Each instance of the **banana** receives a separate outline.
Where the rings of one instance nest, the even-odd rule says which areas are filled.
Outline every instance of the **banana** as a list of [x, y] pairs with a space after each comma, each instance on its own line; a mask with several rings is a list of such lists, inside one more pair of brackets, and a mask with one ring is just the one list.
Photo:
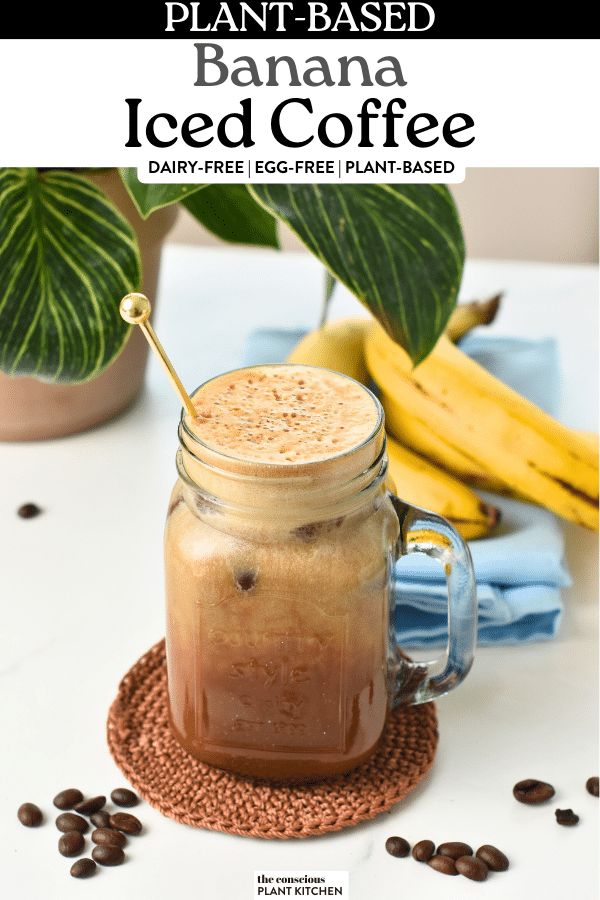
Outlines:
[[[584, 464], [571, 473], [574, 485], [585, 492], [588, 487], [597, 500], [598, 489], [597, 478], [598, 461], [589, 440], [580, 433], [562, 424], [494, 376], [442, 336], [434, 352], [434, 364], [437, 368], [438, 376], [448, 378], [447, 384], [466, 383], [473, 386], [473, 392], [476, 397], [492, 398], [509, 411], [511, 418], [531, 430], [566, 460], [567, 466], [571, 466], [574, 459]], [[591, 467], [591, 481], [586, 485], [585, 478], [586, 467]], [[576, 480], [581, 478], [581, 484]]]
[[365, 347], [368, 368], [374, 379], [394, 401], [405, 416], [413, 416], [470, 459], [502, 481], [513, 491], [552, 510], [565, 518], [598, 529], [598, 461], [589, 441], [559, 423], [494, 377], [463, 353], [443, 335], [428, 358], [415, 369], [405, 351], [392, 341], [380, 325], [373, 324], [367, 332]]
[[485, 503], [463, 483], [398, 443], [388, 433], [387, 438], [388, 470], [398, 495], [402, 500], [442, 515], [454, 526], [465, 539], [474, 539], [486, 536], [499, 521], [501, 513], [494, 507]]
[[287, 357], [287, 362], [325, 367], [349, 376], [366, 385], [369, 379], [364, 356], [364, 339], [371, 320], [357, 317], [343, 319], [328, 323], [314, 331], [307, 334], [296, 346]]
[[458, 305], [452, 313], [445, 330], [446, 335], [453, 343], [457, 342], [476, 326], [492, 324], [498, 312], [502, 297], [501, 293], [483, 301], [475, 301]]
[[503, 481], [493, 476], [472, 459], [465, 455], [461, 450], [450, 445], [426, 423], [413, 416], [407, 416], [401, 407], [397, 405], [393, 397], [380, 387], [379, 395], [385, 412], [386, 428], [391, 435], [402, 444], [428, 459], [435, 464], [466, 483], [482, 489], [497, 493], [506, 493], [506, 486]]
[[579, 434], [584, 442], [588, 445], [595, 456], [597, 460], [600, 452], [599, 436], [597, 433], [588, 431], [579, 431]]

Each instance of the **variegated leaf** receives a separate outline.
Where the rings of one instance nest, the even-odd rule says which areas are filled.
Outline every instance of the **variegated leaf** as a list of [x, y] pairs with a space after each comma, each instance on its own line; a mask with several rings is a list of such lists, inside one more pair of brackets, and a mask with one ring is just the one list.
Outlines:
[[218, 237], [228, 242], [278, 248], [277, 219], [255, 201], [248, 191], [246, 185], [236, 184], [214, 184], [184, 199], [183, 204], [194, 217], [206, 228]]
[[118, 301], [122, 295], [140, 286], [139, 250], [132, 229], [105, 195], [84, 177], [62, 170], [39, 171], [35, 169], [0, 168], [0, 370], [12, 375], [33, 375], [48, 381], [83, 381], [95, 376], [115, 358], [125, 343], [129, 329], [119, 316]]
[[464, 262], [464, 245], [458, 214], [448, 189], [440, 185], [374, 184], [370, 185], [338, 184], [288, 185], [250, 185], [250, 192], [267, 208], [289, 224], [316, 257], [366, 305], [394, 339], [406, 349], [416, 364], [425, 358], [439, 338], [456, 303]]
[[182, 184], [164, 183], [144, 183], [139, 180], [137, 174], [137, 168], [121, 168], [119, 172], [122, 180], [137, 210], [142, 218], [146, 219], [156, 210], [169, 206], [182, 200], [207, 187], [207, 185], [202, 183], [197, 184], [189, 183]]

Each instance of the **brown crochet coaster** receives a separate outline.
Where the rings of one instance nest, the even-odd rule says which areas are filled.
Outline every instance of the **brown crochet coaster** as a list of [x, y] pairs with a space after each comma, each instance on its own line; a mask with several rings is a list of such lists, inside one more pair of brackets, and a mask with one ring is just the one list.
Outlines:
[[347, 775], [308, 785], [281, 786], [255, 781], [211, 767], [196, 760], [183, 750], [172, 735], [168, 724], [166, 672], [164, 640], [148, 651], [123, 678], [117, 696], [110, 709], [107, 727], [108, 745], [115, 761], [131, 784], [145, 800], [165, 815], [185, 824], [235, 834], [266, 838], [300, 838], [340, 830], [373, 818], [404, 799], [421, 781], [432, 765], [438, 740], [436, 711], [433, 704], [399, 708], [392, 713], [379, 749], [367, 762]]

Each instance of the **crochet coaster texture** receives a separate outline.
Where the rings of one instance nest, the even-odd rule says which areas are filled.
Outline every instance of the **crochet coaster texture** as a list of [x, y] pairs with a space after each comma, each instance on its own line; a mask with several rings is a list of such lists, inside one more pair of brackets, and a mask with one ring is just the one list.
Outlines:
[[283, 785], [256, 781], [211, 767], [193, 758], [178, 743], [170, 730], [167, 711], [167, 686], [164, 639], [150, 649], [125, 675], [110, 709], [107, 726], [107, 739], [113, 758], [134, 789], [151, 805], [167, 816], [187, 825], [240, 835], [279, 839], [308, 837], [340, 830], [376, 817], [404, 799], [422, 780], [432, 765], [438, 740], [436, 711], [432, 703], [409, 707], [400, 707], [392, 712], [379, 748], [369, 760], [348, 774], [311, 784]]

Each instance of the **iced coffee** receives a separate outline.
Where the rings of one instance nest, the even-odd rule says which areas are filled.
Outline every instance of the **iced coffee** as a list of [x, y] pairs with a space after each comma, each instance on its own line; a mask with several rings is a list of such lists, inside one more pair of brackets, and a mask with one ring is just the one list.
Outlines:
[[385, 488], [385, 449], [381, 407], [370, 392], [352, 380], [324, 369], [284, 365], [239, 370], [211, 380], [194, 394], [197, 418], [182, 418], [177, 463], [180, 476], [172, 494], [166, 528], [167, 648], [171, 725], [179, 741], [190, 754], [210, 764], [247, 775], [286, 780], [314, 779], [350, 770], [370, 755], [381, 737], [388, 709], [389, 583], [399, 525]]

